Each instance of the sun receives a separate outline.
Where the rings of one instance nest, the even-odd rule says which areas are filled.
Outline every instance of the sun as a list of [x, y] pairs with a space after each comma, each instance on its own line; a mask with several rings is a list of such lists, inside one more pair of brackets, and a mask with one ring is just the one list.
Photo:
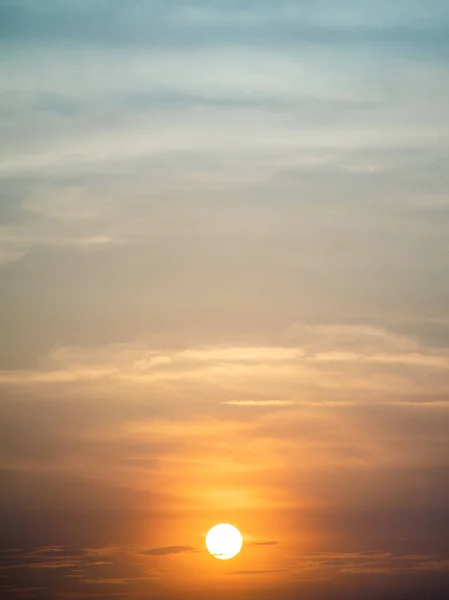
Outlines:
[[227, 560], [236, 556], [241, 550], [243, 542], [242, 536], [238, 529], [232, 525], [228, 524], [220, 524], [215, 526], [207, 533], [206, 540], [206, 546], [211, 555], [220, 560]]

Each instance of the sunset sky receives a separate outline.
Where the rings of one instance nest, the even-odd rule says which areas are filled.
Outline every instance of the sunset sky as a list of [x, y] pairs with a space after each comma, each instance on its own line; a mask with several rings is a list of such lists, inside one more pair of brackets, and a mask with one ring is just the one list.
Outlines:
[[[449, 597], [449, 6], [448, 0], [0, 0], [0, 598], [8, 600], [443, 600]], [[244, 538], [243, 550], [231, 561], [218, 561], [205, 550], [206, 531], [222, 521], [237, 526]]]

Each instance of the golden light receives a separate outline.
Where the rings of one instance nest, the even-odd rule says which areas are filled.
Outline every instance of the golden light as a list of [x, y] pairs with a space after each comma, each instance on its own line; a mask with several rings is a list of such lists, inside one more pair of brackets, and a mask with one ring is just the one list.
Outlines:
[[208, 533], [206, 537], [206, 546], [211, 555], [220, 560], [227, 560], [236, 556], [241, 550], [243, 542], [242, 536], [237, 528], [229, 524], [220, 524], [213, 527]]

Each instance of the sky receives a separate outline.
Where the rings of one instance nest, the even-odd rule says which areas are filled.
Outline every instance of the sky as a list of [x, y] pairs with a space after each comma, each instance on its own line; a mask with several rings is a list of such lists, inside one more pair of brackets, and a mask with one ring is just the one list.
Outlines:
[[[10, 600], [205, 600], [209, 598], [244, 600], [444, 600], [449, 591], [449, 132], [449, 2], [439, 0], [0, 0], [0, 597]], [[225, 521], [240, 529], [245, 543], [237, 558], [220, 562], [209, 555], [203, 542], [208, 529]]]

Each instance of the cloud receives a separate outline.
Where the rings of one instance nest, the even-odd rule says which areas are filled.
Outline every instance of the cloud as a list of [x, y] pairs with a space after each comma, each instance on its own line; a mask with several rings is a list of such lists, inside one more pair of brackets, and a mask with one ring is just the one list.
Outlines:
[[263, 541], [259, 542], [255, 541], [257, 542], [247, 542], [246, 545], [253, 546], [273, 546], [278, 545], [279, 542], [275, 541]]
[[321, 553], [305, 555], [297, 562], [296, 570], [308, 572], [327, 572], [328, 577], [337, 573], [348, 574], [386, 574], [390, 575], [412, 573], [416, 571], [430, 571], [434, 570], [448, 571], [449, 565], [448, 560], [439, 560], [433, 561], [431, 556], [425, 555], [403, 555], [386, 552], [367, 552], [343, 553]]
[[243, 570], [230, 572], [229, 575], [251, 575], [249, 576], [256, 575], [254, 576], [261, 575], [266, 575], [280, 573], [284, 573], [288, 571], [284, 569], [267, 569], [265, 570]]
[[199, 551], [193, 547], [189, 546], [169, 546], [165, 547], [155, 548], [145, 551], [140, 552], [140, 554], [150, 556], [165, 556], [175, 554], [190, 553]]
[[[149, 593], [152, 587], [151, 583], [153, 571], [147, 566], [144, 570], [138, 560], [138, 549], [131, 547], [118, 549], [113, 547], [83, 548], [55, 547], [35, 547], [28, 550], [12, 551], [6, 550], [0, 551], [1, 578], [17, 592], [10, 597], [20, 597], [21, 592], [25, 596], [30, 584], [44, 584], [46, 590], [50, 589], [61, 597], [90, 597], [86, 592], [85, 585], [94, 586], [101, 592], [105, 591], [106, 597], [109, 597], [108, 586], [124, 586], [131, 595], [137, 588]], [[98, 561], [98, 556], [109, 556], [109, 561]], [[54, 555], [60, 555], [60, 562], [55, 562]]]
[[[41, 361], [42, 367], [37, 370], [0, 371], [0, 383], [19, 385], [82, 382], [104, 382], [109, 388], [111, 380], [131, 385], [141, 383], [148, 385], [176, 384], [182, 380], [188, 385], [201, 381], [210, 384], [233, 380], [238, 387], [242, 399], [221, 395], [221, 404], [227, 406], [279, 407], [327, 401], [333, 403], [344, 397], [344, 403], [363, 403], [368, 395], [372, 398], [373, 394], [390, 399], [395, 395], [395, 403], [423, 401], [441, 403], [448, 388], [446, 374], [449, 369], [449, 352], [447, 348], [426, 347], [415, 339], [384, 330], [343, 325], [339, 326], [308, 326], [289, 335], [288, 346], [203, 346], [180, 349], [153, 348], [143, 342], [91, 348], [85, 347], [58, 347]], [[274, 387], [277, 395], [288, 399], [273, 399]]]
[[[444, 3], [432, 2], [430, 8], [420, 2], [408, 3], [398, 1], [393, 8], [383, 1], [373, 8], [360, 7], [357, 3], [347, 0], [337, 12], [332, 2], [326, 1], [311, 5], [295, 3], [291, 0], [285, 1], [275, 10], [267, 1], [255, 3], [249, 0], [241, 4], [216, 4], [212, 6], [201, 5], [196, 2], [182, 2], [178, 0], [162, 5], [155, 3], [136, 2], [128, 5], [97, 3], [94, 7], [79, 1], [76, 6], [43, 2], [38, 7], [28, 2], [2, 8], [3, 36], [8, 41], [38, 40], [42, 43], [67, 39], [76, 44], [86, 44], [111, 48], [119, 44], [144, 45], [156, 50], [170, 46], [185, 47], [219, 44], [248, 44], [261, 46], [264, 39], [266, 44], [281, 45], [293, 39], [303, 44], [331, 44], [338, 47], [352, 45], [362, 47], [377, 34], [383, 41], [401, 43], [407, 46], [428, 46], [431, 33], [444, 41], [444, 24], [448, 18]], [[416, 27], [423, 20], [426, 26]]]
[[39, 547], [26, 551], [19, 550], [15, 552], [5, 550], [0, 553], [0, 569], [4, 571], [8, 571], [16, 569], [32, 569], [43, 570], [66, 569], [71, 570], [78, 567], [83, 564], [88, 560], [88, 556], [85, 550], [81, 549], [69, 548], [55, 546], [53, 547]]
[[[417, 503], [424, 493], [418, 489], [427, 469], [440, 464], [440, 477], [445, 478], [448, 416], [447, 403], [447, 348], [427, 346], [414, 338], [381, 329], [340, 325], [295, 327], [291, 345], [164, 347], [145, 342], [95, 347], [58, 347], [41, 360], [40, 369], [0, 371], [2, 393], [1, 465], [10, 483], [1, 494], [8, 507], [14, 503], [10, 489], [21, 490], [24, 498], [31, 494], [42, 507], [63, 495], [71, 508], [83, 497], [96, 508], [106, 500], [111, 508], [165, 506], [170, 512], [180, 507], [227, 502], [247, 506], [271, 503], [281, 506], [303, 502], [342, 503], [362, 497], [367, 485], [372, 491], [372, 503], [378, 502], [386, 487], [397, 504], [404, 497], [399, 488], [414, 489]], [[185, 487], [190, 477], [200, 478], [192, 493]], [[432, 478], [433, 500], [439, 495], [437, 474]], [[345, 360], [334, 360], [344, 350]], [[382, 354], [384, 361], [371, 360]], [[413, 357], [410, 362], [397, 357]]]
[[222, 403], [226, 405], [239, 406], [267, 407], [273, 407], [292, 406], [295, 404], [293, 401], [285, 400], [229, 400]]
[[80, 579], [80, 583], [98, 586], [128, 586], [134, 582], [143, 581], [146, 579], [142, 578], [116, 578], [110, 577], [112, 578], [100, 578]]

